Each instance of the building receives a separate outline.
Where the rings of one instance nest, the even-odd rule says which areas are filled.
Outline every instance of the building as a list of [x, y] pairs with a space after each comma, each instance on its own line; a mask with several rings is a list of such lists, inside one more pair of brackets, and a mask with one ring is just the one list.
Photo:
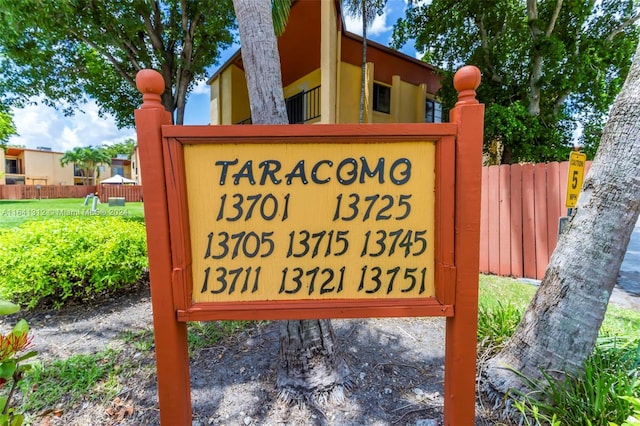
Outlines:
[[[284, 92], [290, 123], [359, 123], [362, 51], [363, 38], [345, 30], [339, 1], [326, 0], [322, 1], [299, 0], [293, 4], [285, 33], [278, 38]], [[440, 87], [439, 78], [432, 66], [374, 42], [367, 41], [367, 54], [364, 123], [417, 122], [441, 122], [441, 108], [434, 95]], [[249, 102], [240, 50], [238, 51], [209, 79], [211, 124], [243, 124], [251, 122]]]
[[[116, 157], [111, 159], [111, 164], [100, 164], [96, 167], [95, 176], [95, 183], [98, 183], [103, 180], [111, 177], [117, 175], [130, 179], [132, 178], [132, 162], [126, 154], [118, 154]], [[76, 164], [74, 164], [74, 185], [90, 185], [94, 184], [94, 179], [90, 176], [85, 176], [84, 170]]]
[[[0, 185], [93, 185], [93, 178], [84, 175], [84, 170], [76, 164], [61, 165], [60, 160], [65, 153], [52, 151], [48, 148], [42, 147], [35, 149], [9, 147], [4, 150], [0, 149], [0, 160], [4, 165], [4, 173], [0, 173]], [[111, 165], [101, 164], [96, 172], [98, 182], [117, 174], [127, 178], [132, 178], [132, 162], [126, 155], [119, 155], [111, 160]]]
[[73, 165], [60, 166], [60, 160], [64, 153], [51, 151], [50, 148], [41, 147], [37, 149], [33, 149], [9, 147], [4, 150], [0, 149], [0, 159], [4, 165], [4, 174], [0, 174], [0, 185], [73, 185], [74, 181], [74, 169]]
[[130, 178], [136, 181], [138, 185], [142, 185], [142, 177], [140, 169], [140, 163], [139, 150], [137, 144], [131, 154], [130, 166], [131, 174]]

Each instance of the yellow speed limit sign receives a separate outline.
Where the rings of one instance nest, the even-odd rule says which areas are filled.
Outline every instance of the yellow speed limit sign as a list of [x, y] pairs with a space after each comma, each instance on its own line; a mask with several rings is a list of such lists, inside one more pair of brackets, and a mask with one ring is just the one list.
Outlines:
[[574, 151], [570, 154], [569, 162], [568, 179], [566, 198], [566, 208], [575, 208], [579, 194], [583, 183], [584, 171], [586, 160], [586, 154]]

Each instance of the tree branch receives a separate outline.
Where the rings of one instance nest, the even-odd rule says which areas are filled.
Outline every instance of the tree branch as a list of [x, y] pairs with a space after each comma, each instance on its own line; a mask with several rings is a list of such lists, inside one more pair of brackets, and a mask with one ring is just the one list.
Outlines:
[[545, 34], [546, 37], [549, 37], [553, 31], [563, 3], [563, 0], [557, 0], [555, 9], [548, 26], [546, 31]]
[[140, 15], [143, 19], [148, 36], [149, 35], [152, 46], [157, 50], [164, 53], [164, 48], [162, 40], [160, 36], [162, 24], [157, 22], [162, 18], [159, 17], [160, 11], [158, 10], [158, 6], [157, 2], [153, 2], [153, 9], [154, 19], [156, 26], [151, 22], [151, 18], [149, 15], [142, 13], [142, 9], [140, 12]]
[[636, 13], [636, 14], [626, 21], [622, 23], [617, 27], [606, 37], [606, 41], [609, 42], [618, 34], [622, 32], [625, 28], [633, 24], [639, 20], [640, 18], [640, 12]]
[[566, 99], [568, 98], [572, 91], [571, 90], [567, 90], [559, 95], [555, 102], [553, 107], [554, 113], [557, 113], [559, 109], [563, 104]]
[[136, 85], [135, 80], [126, 72], [119, 61], [105, 49], [100, 46], [87, 38], [83, 35], [73, 31], [72, 32], [73, 35], [86, 44], [94, 49], [111, 63], [119, 74], [135, 89]]
[[527, 3], [527, 11], [528, 25], [532, 35], [534, 42], [542, 32], [537, 24], [538, 17], [537, 0], [527, 0], [526, 5]]
[[490, 55], [490, 50], [487, 31], [484, 25], [484, 13], [479, 20], [476, 16], [475, 21], [476, 25], [478, 28], [481, 40], [481, 46], [483, 50], [484, 54], [483, 55], [487, 63], [487, 67], [491, 72], [491, 79], [495, 82], [499, 83], [502, 82], [502, 76], [498, 75], [495, 70]]

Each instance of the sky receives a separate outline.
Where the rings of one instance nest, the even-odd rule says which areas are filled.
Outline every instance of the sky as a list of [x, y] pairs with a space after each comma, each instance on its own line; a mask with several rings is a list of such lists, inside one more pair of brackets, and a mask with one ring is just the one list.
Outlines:
[[[28, 106], [20, 109], [13, 109], [14, 121], [18, 135], [9, 138], [9, 144], [25, 146], [27, 148], [48, 147], [55, 151], [64, 152], [78, 146], [95, 146], [112, 144], [136, 137], [135, 128], [118, 129], [112, 117], [99, 117], [97, 105], [91, 101], [81, 106], [81, 111], [67, 118], [59, 111], [41, 104]], [[406, 7], [405, 0], [388, 0], [384, 14], [377, 17], [368, 29], [368, 38], [384, 45], [389, 46], [393, 25], [399, 17], [403, 16]], [[185, 124], [209, 124], [209, 87], [203, 79], [197, 85], [188, 98], [185, 115]], [[362, 21], [345, 16], [345, 24], [348, 31], [362, 35]], [[218, 63], [223, 64], [238, 48], [237, 44], [222, 53]], [[410, 44], [401, 49], [406, 54], [415, 56], [415, 51]], [[216, 71], [217, 67], [213, 67], [209, 75]]]

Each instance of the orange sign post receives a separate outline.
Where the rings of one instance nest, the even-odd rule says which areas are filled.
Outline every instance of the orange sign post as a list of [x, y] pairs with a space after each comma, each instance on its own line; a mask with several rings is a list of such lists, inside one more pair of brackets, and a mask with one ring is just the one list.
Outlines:
[[191, 407], [185, 322], [224, 319], [293, 319], [406, 316], [442, 316], [447, 318], [445, 365], [445, 424], [472, 424], [474, 416], [478, 266], [483, 107], [474, 97], [481, 78], [476, 67], [465, 67], [457, 73], [454, 82], [460, 98], [452, 113], [451, 123], [431, 124], [242, 126], [173, 126], [159, 99], [165, 85], [158, 73], [144, 69], [136, 79], [145, 103], [135, 114], [145, 192], [145, 215], [147, 227], [161, 420], [164, 424], [191, 424]]

